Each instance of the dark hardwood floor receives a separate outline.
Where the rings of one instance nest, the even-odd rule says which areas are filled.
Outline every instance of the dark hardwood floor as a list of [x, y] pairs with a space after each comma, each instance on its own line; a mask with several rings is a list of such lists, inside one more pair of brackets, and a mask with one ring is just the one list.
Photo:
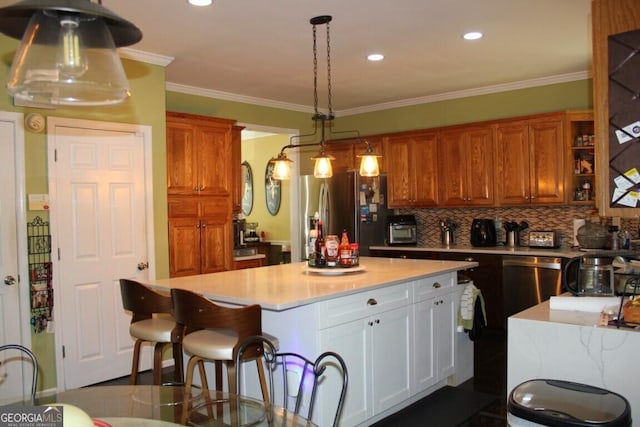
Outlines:
[[[446, 387], [407, 408], [375, 424], [374, 427], [393, 427], [397, 426], [410, 427], [506, 427], [506, 331], [485, 329], [474, 347], [474, 377], [458, 387]], [[152, 384], [151, 371], [139, 374], [139, 383]], [[128, 384], [129, 376], [101, 383], [100, 385]], [[166, 369], [163, 373], [163, 380], [172, 381], [172, 369]]]

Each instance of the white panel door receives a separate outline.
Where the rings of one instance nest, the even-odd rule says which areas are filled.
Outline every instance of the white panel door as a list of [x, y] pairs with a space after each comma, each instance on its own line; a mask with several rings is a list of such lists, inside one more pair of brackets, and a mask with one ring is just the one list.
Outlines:
[[[116, 124], [78, 121], [79, 125], [59, 124], [50, 120], [49, 130], [50, 182], [52, 186], [52, 231], [54, 244], [58, 251], [57, 265], [54, 264], [56, 303], [59, 307], [63, 353], [64, 388], [75, 388], [129, 374], [132, 355], [132, 340], [128, 333], [129, 315], [123, 310], [119, 286], [119, 278], [129, 278], [145, 281], [148, 271], [139, 265], [149, 263], [147, 229], [152, 212], [148, 211], [145, 176], [145, 135], [130, 124], [128, 129]], [[151, 362], [147, 356], [145, 364], [149, 367]]]
[[[0, 112], [0, 157], [3, 161], [3, 165], [0, 169], [0, 182], [2, 186], [0, 193], [0, 344], [22, 344], [29, 347], [31, 343], [23, 341], [22, 334], [27, 335], [29, 331], [29, 319], [28, 306], [29, 285], [26, 274], [21, 274], [26, 280], [20, 281], [20, 268], [18, 256], [20, 252], [19, 227], [25, 227], [24, 220], [18, 221], [19, 201], [19, 188], [23, 189], [24, 169], [20, 167], [16, 175], [16, 165], [23, 163], [23, 146], [22, 114]], [[30, 388], [30, 377], [32, 370], [25, 363], [15, 360], [18, 353], [5, 353], [0, 353], [0, 401], [14, 397], [27, 395]]]

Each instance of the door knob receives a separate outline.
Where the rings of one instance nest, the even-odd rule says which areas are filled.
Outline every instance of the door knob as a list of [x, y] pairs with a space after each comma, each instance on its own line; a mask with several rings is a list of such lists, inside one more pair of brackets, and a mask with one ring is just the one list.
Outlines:
[[148, 269], [149, 265], [148, 262], [141, 262], [137, 265], [137, 269], [140, 271], [143, 271]]
[[7, 285], [13, 285], [17, 282], [16, 281], [15, 277], [9, 275], [4, 277], [4, 283]]

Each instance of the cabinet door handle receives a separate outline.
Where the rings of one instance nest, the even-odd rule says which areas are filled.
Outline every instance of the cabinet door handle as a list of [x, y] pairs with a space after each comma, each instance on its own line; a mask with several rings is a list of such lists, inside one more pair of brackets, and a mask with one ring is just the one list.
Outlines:
[[369, 300], [368, 298], [367, 305], [372, 306], [377, 305], [377, 303], [378, 303], [376, 299], [372, 298], [370, 298]]
[[379, 318], [378, 320], [377, 318], [375, 321], [376, 324], [379, 324], [380, 322]]
[[434, 282], [432, 286], [432, 287], [437, 289], [441, 287], [441, 284], [438, 282]]
[[471, 257], [469, 257], [465, 258], [465, 261], [468, 262], [474, 262], [475, 260], [475, 259]]
[[369, 326], [373, 326], [373, 322], [369, 321], [368, 324]]

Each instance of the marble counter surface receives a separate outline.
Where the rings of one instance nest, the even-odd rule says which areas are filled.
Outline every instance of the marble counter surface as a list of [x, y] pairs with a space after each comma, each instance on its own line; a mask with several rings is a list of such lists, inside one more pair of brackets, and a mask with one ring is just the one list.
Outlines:
[[638, 330], [608, 326], [598, 326], [599, 313], [594, 313], [551, 309], [549, 300], [508, 318], [507, 363], [507, 397], [511, 390], [524, 381], [541, 378], [567, 380], [599, 387], [621, 394], [630, 402], [632, 416], [637, 419], [640, 415], [640, 390], [635, 379], [640, 378], [640, 366], [637, 362], [640, 351], [640, 334]]
[[381, 246], [371, 246], [369, 250], [392, 251], [425, 251], [444, 252], [481, 253], [501, 255], [550, 256], [556, 257], [571, 258], [586, 254], [575, 248], [533, 248], [521, 246], [513, 247], [504, 246], [486, 247], [475, 247], [468, 244], [457, 244], [459, 245], [441, 246]]
[[146, 282], [153, 287], [164, 290], [175, 288], [187, 289], [204, 295], [219, 302], [242, 305], [259, 304], [266, 310], [281, 311], [321, 301], [407, 281], [476, 267], [479, 263], [473, 262], [424, 260], [361, 257], [360, 262], [361, 270], [339, 275], [323, 275], [310, 272], [306, 263], [285, 264], [199, 275], [157, 280]]

